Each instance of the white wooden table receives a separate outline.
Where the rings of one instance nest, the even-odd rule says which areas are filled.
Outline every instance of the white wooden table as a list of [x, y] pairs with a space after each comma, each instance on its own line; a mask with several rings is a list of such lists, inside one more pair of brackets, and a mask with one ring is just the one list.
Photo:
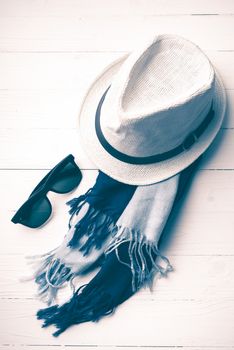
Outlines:
[[[1, 191], [0, 210], [1, 241], [0, 248], [0, 348], [21, 350], [68, 349], [162, 349], [166, 348], [201, 349], [230, 349], [234, 344], [234, 141], [234, 0], [31, 0], [0, 0], [0, 187]], [[208, 55], [219, 71], [224, 81], [228, 98], [228, 109], [223, 126], [216, 140], [206, 154], [178, 217], [174, 222], [163, 244], [163, 251], [170, 259], [175, 271], [166, 278], [156, 282], [153, 294], [144, 289], [120, 307], [114, 315], [94, 324], [90, 323], [70, 328], [57, 339], [51, 337], [52, 329], [40, 329], [41, 324], [35, 317], [36, 311], [44, 305], [35, 299], [35, 286], [33, 282], [21, 283], [18, 279], [24, 275], [27, 268], [24, 256], [48, 251], [60, 243], [67, 230], [68, 213], [64, 202], [88, 188], [93, 182], [97, 172], [80, 147], [76, 129], [79, 106], [86, 90], [97, 74], [111, 61], [132, 49], [149, 34], [164, 32], [180, 34], [196, 42]], [[65, 195], [49, 194], [53, 204], [53, 219], [41, 229], [33, 230], [10, 222], [11, 217], [40, 179], [59, 161], [69, 153], [73, 153], [80, 167], [84, 169], [82, 183], [74, 193]]]

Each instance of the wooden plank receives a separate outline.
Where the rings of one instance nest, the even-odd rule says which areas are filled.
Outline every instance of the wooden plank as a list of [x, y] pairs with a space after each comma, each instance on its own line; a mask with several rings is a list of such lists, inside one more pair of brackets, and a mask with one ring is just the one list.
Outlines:
[[227, 101], [226, 112], [226, 113], [223, 124], [222, 126], [225, 128], [234, 128], [234, 121], [233, 123], [234, 117], [234, 90], [226, 90]]
[[2, 1], [0, 8], [0, 17], [44, 17], [48, 16], [55, 17], [74, 17], [76, 13], [77, 16], [96, 15], [96, 16], [105, 15], [120, 15], [125, 16], [130, 14], [135, 15], [151, 15], [200, 14], [204, 15], [221, 14], [234, 14], [234, 6], [232, 1], [226, 0], [221, 2], [218, 0], [207, 1], [199, 0], [190, 0], [189, 2], [185, 0], [178, 0], [174, 1], [168, 0], [147, 0], [143, 1], [137, 0], [120, 0], [117, 2], [111, 2], [107, 0], [99, 0], [98, 5], [96, 5], [93, 1], [81, 0], [50, 0], [45, 2], [41, 0], [32, 1], [26, 0], [22, 3], [16, 2], [13, 0], [9, 0], [4, 3]]
[[16, 129], [0, 130], [0, 142], [2, 146], [0, 150], [0, 160], [2, 168], [15, 168], [22, 169], [25, 167], [30, 169], [37, 168], [47, 169], [50, 167], [52, 158], [55, 164], [60, 160], [70, 153], [77, 157], [78, 164], [82, 168], [96, 168], [87, 158], [79, 143], [77, 130], [73, 129], [38, 129], [24, 130], [20, 132]]
[[[132, 350], [133, 348], [141, 350], [148, 350], [149, 346], [143, 346], [139, 345], [131, 346], [124, 346], [126, 345], [120, 346], [111, 345], [103, 346], [95, 345], [91, 346], [81, 345], [75, 345], [77, 344], [72, 345], [66, 344], [65, 346], [58, 344], [59, 345], [53, 345], [47, 344], [43, 345], [33, 344], [28, 345], [22, 344], [17, 344], [18, 349], [23, 350], [39, 350], [52, 349], [56, 346], [56, 349], [71, 349], [88, 350], [92, 350], [96, 349], [101, 350], [116, 350], [116, 348], [119, 350]], [[195, 350], [214, 350], [218, 347], [212, 346], [193, 346], [192, 349]], [[150, 345], [150, 349], [161, 350], [165, 350], [165, 346], [151, 346]], [[10, 346], [14, 347], [14, 344], [2, 344], [2, 346], [1, 350], [3, 349], [4, 350]], [[227, 350], [231, 348], [228, 346], [219, 346], [218, 349], [221, 350]], [[191, 346], [183, 346], [183, 350], [191, 350]], [[170, 349], [172, 348], [173, 349], [178, 347], [176, 346], [171, 346]]]
[[[147, 287], [135, 296], [137, 302], [158, 301], [162, 302], [169, 301], [178, 301], [199, 300], [203, 299], [208, 300], [213, 300], [234, 301], [234, 268], [234, 256], [183, 256], [169, 257], [174, 267], [174, 271], [168, 274], [167, 278], [155, 279], [152, 292]], [[34, 281], [21, 282], [21, 279], [27, 276], [32, 276], [33, 271], [32, 267], [27, 265], [27, 260], [23, 255], [11, 254], [5, 254], [0, 256], [0, 271], [1, 275], [0, 290], [0, 304], [7, 300], [36, 300], [36, 286]], [[76, 284], [77, 288], [82, 285], [88, 283], [97, 272], [97, 270], [85, 277], [76, 278]], [[58, 298], [58, 302], [65, 300], [73, 293], [68, 286], [59, 291]]]
[[2, 326], [0, 332], [1, 342], [15, 345], [20, 344], [36, 344], [41, 345], [46, 344], [55, 345], [64, 345], [111, 346], [130, 346], [134, 347], [141, 346], [190, 346], [194, 347], [199, 346], [230, 346], [234, 341], [234, 301], [208, 299], [180, 301], [141, 300], [133, 297], [118, 308], [114, 315], [107, 317], [96, 323], [90, 323], [72, 327], [63, 334], [58, 339], [54, 339], [51, 335], [53, 328], [45, 329], [40, 328], [41, 323], [34, 316], [37, 310], [42, 307], [41, 303], [31, 300], [5, 300], [1, 305], [1, 309], [0, 318]]
[[[51, 90], [68, 91], [77, 91], [77, 101], [82, 94], [85, 94], [86, 90], [93, 81], [107, 66], [124, 54], [120, 52], [108, 53], [92, 52], [94, 53], [26, 53], [14, 53], [16, 54], [4, 53], [0, 53], [0, 71], [1, 77], [0, 86], [0, 90], [21, 90], [20, 94], [25, 90], [35, 91], [41, 93], [42, 91], [51, 93]], [[232, 64], [234, 57], [234, 52], [220, 52], [208, 50], [206, 52], [212, 63], [217, 69], [222, 77], [226, 89], [234, 89], [234, 68]]]
[[73, 89], [77, 91], [78, 97], [80, 93], [84, 93], [96, 76], [110, 63], [119, 57], [124, 55], [122, 53], [95, 53], [72, 54], [68, 53], [44, 54], [27, 54], [18, 53], [12, 54], [0, 53], [0, 73], [2, 76], [0, 83], [0, 90], [16, 89], [22, 91], [26, 90], [45, 91], [43, 92], [54, 90], [69, 91]]
[[[0, 112], [2, 125], [2, 129], [15, 129], [19, 130], [30, 129], [67, 129], [76, 126], [78, 117], [78, 105], [82, 98], [84, 93], [83, 89], [69, 89], [53, 90], [55, 89], [47, 90], [38, 90], [0, 90]], [[233, 119], [233, 125], [234, 123], [234, 117]]]
[[[71, 349], [88, 350], [92, 350], [96, 349], [101, 350], [116, 350], [116, 348], [119, 350], [132, 350], [134, 346], [120, 346], [110, 345], [102, 347], [103, 346], [99, 346], [93, 345], [95, 346], [77, 345], [72, 345], [66, 344], [64, 348], [61, 344], [57, 345], [56, 345], [58, 349]], [[54, 348], [54, 345], [44, 344], [46, 345], [36, 345], [38, 344], [31, 345], [17, 344], [17, 347], [21, 350], [42, 350]], [[200, 346], [194, 346], [196, 347], [192, 347], [193, 350], [213, 350], [217, 348], [215, 347], [211, 346], [204, 346], [206, 347]], [[148, 346], [142, 346], [136, 345], [135, 348], [141, 350], [148, 350], [149, 348]], [[152, 346], [150, 347], [151, 349], [160, 350], [165, 350], [165, 347], [157, 346]], [[222, 346], [217, 349], [222, 350], [227, 350], [231, 348], [228, 346]], [[3, 344], [2, 347], [4, 350], [10, 346], [15, 346], [11, 344]], [[183, 350], [191, 350], [190, 346], [183, 346]], [[177, 346], [173, 346], [169, 348], [177, 348]]]
[[[116, 350], [116, 348], [119, 350], [131, 350], [134, 348], [133, 347], [140, 350], [148, 350], [149, 348], [148, 346], [138, 346], [140, 345], [132, 346], [118, 346], [112, 345], [104, 346], [92, 345], [94, 346], [78, 345], [72, 345], [66, 344], [65, 346], [58, 344], [57, 346], [56, 344], [56, 349], [71, 349], [88, 350], [92, 350], [96, 349], [101, 350]], [[42, 350], [54, 348], [54, 345], [47, 344], [43, 345], [33, 344], [27, 345], [21, 344], [17, 344], [18, 349], [23, 350]], [[216, 349], [216, 347], [211, 346], [204, 346], [206, 347], [198, 346], [194, 346], [196, 347], [192, 347], [193, 350], [212, 350]], [[161, 350], [165, 350], [165, 347], [157, 346], [151, 346], [150, 345], [150, 349]], [[1, 350], [3, 349], [4, 350], [10, 347], [10, 346], [14, 347], [14, 344], [3, 344], [0, 346], [2, 346]], [[218, 348], [220, 350], [227, 350], [231, 348], [229, 346], [223, 347], [223, 346]], [[183, 346], [183, 350], [191, 350], [190, 346]], [[169, 348], [177, 348], [177, 346], [173, 346]]]
[[[232, 31], [234, 20], [234, 16], [230, 15], [209, 16], [209, 21], [207, 21], [207, 16], [188, 16], [178, 15], [174, 16], [146, 15], [135, 15], [130, 13], [126, 16], [105, 14], [96, 15], [96, 14], [83, 16], [77, 11], [74, 16], [62, 17], [45, 16], [43, 17], [3, 17], [0, 22], [0, 32], [3, 33], [1, 39], [1, 52], [61, 52], [102, 51], [131, 50], [145, 40], [146, 37], [159, 33], [172, 33], [184, 36], [195, 42], [204, 49], [208, 50], [234, 50], [234, 44], [232, 38]], [[194, 30], [194, 28], [199, 28], [199, 30]]]
[[[19, 130], [30, 129], [64, 129], [71, 128], [77, 125], [79, 106], [84, 94], [84, 89], [69, 89], [63, 88], [65, 89], [37, 90], [33, 89], [23, 90], [0, 90], [0, 110], [2, 129], [15, 129]], [[227, 90], [227, 99], [228, 103], [226, 116], [222, 128], [234, 128], [234, 90]]]
[[[234, 217], [233, 210], [234, 187], [232, 186], [234, 175], [234, 171], [199, 171], [195, 176], [188, 192], [168, 224], [162, 239], [161, 249], [167, 255], [172, 256], [234, 255], [233, 236]], [[34, 187], [48, 171], [15, 171], [0, 171], [0, 187], [3, 200], [0, 204], [1, 219], [0, 224], [0, 231], [4, 233], [3, 240], [4, 244], [0, 246], [0, 254], [9, 254], [32, 255], [46, 252], [58, 246], [67, 232], [69, 219], [68, 208], [65, 204], [69, 199], [76, 197], [83, 193], [94, 184], [97, 173], [96, 171], [83, 171], [83, 178], [82, 182], [76, 191], [70, 194], [58, 195], [51, 192], [48, 194], [53, 207], [53, 215], [51, 219], [45, 226], [35, 230], [19, 225], [14, 225], [10, 221], [15, 212], [25, 200]], [[176, 268], [176, 258], [172, 260]]]
[[[77, 129], [27, 129], [23, 130], [11, 129], [4, 129], [0, 131], [0, 143], [2, 146], [0, 150], [0, 159], [1, 169], [47, 169], [51, 167], [51, 159], [53, 163], [70, 153], [77, 157], [77, 162], [82, 169], [92, 169], [97, 167], [88, 159], [81, 145]], [[234, 129], [225, 129], [220, 131], [216, 139], [210, 147], [205, 156], [202, 165], [202, 169], [234, 169], [234, 159], [233, 155], [234, 143]]]
[[[101, 350], [116, 350], [116, 348], [119, 350], [132, 350], [134, 346], [120, 346], [110, 345], [102, 347], [102, 346], [95, 345], [91, 346], [81, 345], [72, 345], [66, 344], [64, 348], [63, 345], [58, 344], [55, 348], [62, 349], [71, 349], [88, 350], [92, 350], [96, 349]], [[42, 350], [54, 348], [54, 345], [47, 344], [43, 345], [33, 344], [27, 345], [21, 344], [17, 344], [18, 349], [23, 350]], [[211, 346], [204, 346], [206, 347], [198, 346], [194, 346], [196, 347], [192, 347], [193, 350], [212, 350], [216, 349], [216, 347]], [[150, 348], [147, 346], [141, 346], [137, 345], [134, 347], [140, 350], [147, 350]], [[165, 350], [165, 347], [157, 346], [150, 346], [151, 349], [160, 350]], [[10, 346], [14, 347], [14, 344], [3, 344], [1, 345], [3, 350], [7, 349]], [[229, 346], [223, 347], [223, 346], [218, 348], [220, 350], [227, 350], [231, 348]], [[183, 346], [183, 350], [191, 350], [190, 346]], [[170, 348], [177, 348], [177, 346], [173, 346]]]
[[[116, 346], [114, 345], [103, 346], [105, 347], [93, 345], [95, 346], [77, 345], [68, 345], [66, 344], [64, 348], [61, 344], [57, 345], [56, 344], [56, 348], [61, 349], [71, 349], [88, 350], [92, 350], [96, 349], [101, 350], [116, 350]], [[54, 345], [44, 344], [46, 345], [29, 344], [31, 345], [17, 344], [18, 349], [23, 350], [42, 350], [54, 348]], [[193, 350], [214, 350], [214, 347], [203, 347], [199, 346], [197, 347], [193, 347]], [[130, 345], [131, 346], [127, 346], [123, 345], [125, 346], [117, 346], [117, 350], [131, 350], [134, 348]], [[2, 346], [1, 350], [4, 350], [10, 347], [10, 346], [14, 346], [14, 344], [4, 344], [0, 345]], [[150, 348], [147, 346], [140, 346], [136, 345], [136, 348], [140, 350], [147, 350]], [[160, 350], [165, 350], [165, 347], [157, 346], [152, 346], [151, 349]], [[223, 347], [219, 347], [219, 350], [227, 350], [231, 348], [229, 346], [225, 347], [221, 346]], [[191, 350], [191, 346], [185, 347], [183, 345], [183, 350]]]

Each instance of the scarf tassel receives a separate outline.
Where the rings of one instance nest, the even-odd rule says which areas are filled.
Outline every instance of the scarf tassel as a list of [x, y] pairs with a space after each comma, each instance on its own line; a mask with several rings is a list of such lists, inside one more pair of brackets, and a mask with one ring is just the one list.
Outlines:
[[[69, 223], [69, 231], [62, 245], [50, 252], [46, 254], [31, 257], [31, 264], [34, 265], [35, 272], [33, 276], [38, 286], [38, 291], [37, 295], [41, 301], [45, 302], [50, 306], [56, 298], [59, 289], [63, 287], [69, 282], [72, 284], [73, 279], [78, 275], [89, 269], [94, 262], [86, 263], [85, 269], [82, 263], [79, 267], [79, 256], [87, 257], [90, 253], [92, 249], [96, 249], [101, 252], [98, 254], [101, 256], [105, 250], [101, 251], [101, 250], [108, 237], [112, 238], [116, 230], [116, 227], [112, 218], [108, 215], [92, 207], [85, 201], [90, 189], [86, 194], [74, 199], [67, 203], [71, 207], [69, 211], [71, 215]], [[77, 217], [77, 222], [73, 227], [71, 223], [72, 219], [79, 214], [81, 210], [87, 203], [88, 207], [82, 218]], [[75, 265], [69, 257], [69, 250], [73, 251], [77, 256], [77, 261]]]
[[[168, 272], [172, 270], [169, 260], [160, 253], [155, 243], [147, 240], [145, 236], [137, 232], [127, 228], [119, 228], [120, 237], [116, 237], [109, 245], [105, 252], [105, 260], [101, 269], [94, 279], [88, 284], [80, 287], [73, 295], [70, 301], [58, 307], [58, 305], [37, 311], [37, 318], [44, 321], [42, 327], [46, 327], [54, 324], [58, 330], [53, 335], [56, 337], [72, 325], [91, 321], [96, 322], [102, 317], [113, 313], [116, 307], [127, 299], [142, 287], [151, 285], [155, 274], [159, 274], [159, 276], [165, 276]], [[164, 260], [165, 267], [161, 266], [157, 261], [159, 259]]]
[[68, 267], [55, 256], [55, 253], [48, 253], [47, 255], [28, 257], [31, 261], [30, 263], [36, 271], [33, 276], [33, 278], [38, 286], [37, 297], [42, 301], [50, 305], [56, 299], [57, 293], [60, 288], [64, 287], [70, 280], [70, 284], [75, 276], [69, 267]]
[[[135, 292], [139, 290], [143, 286], [147, 286], [151, 288], [155, 275], [159, 277], [165, 277], [167, 273], [172, 271], [173, 269], [168, 258], [161, 254], [158, 248], [157, 243], [147, 239], [141, 232], [124, 227], [118, 227], [118, 233], [109, 245], [105, 252], [106, 256], [114, 251], [120, 263], [124, 264], [129, 267], [132, 273], [132, 291]], [[128, 252], [123, 258], [121, 255], [121, 246], [126, 243], [128, 243]], [[157, 261], [161, 260], [164, 264], [164, 267]]]
[[53, 325], [59, 330], [53, 333], [53, 336], [57, 337], [72, 325], [84, 323], [90, 321], [97, 322], [102, 316], [111, 314], [113, 312], [114, 308], [111, 306], [112, 302], [109, 295], [105, 293], [99, 291], [94, 288], [93, 289], [87, 288], [87, 285], [82, 285], [72, 297], [69, 302], [66, 303], [61, 306], [56, 305], [45, 309], [39, 310], [37, 313], [37, 319], [44, 320], [42, 327], [43, 328]]
[[[115, 230], [115, 225], [113, 219], [108, 215], [104, 212], [98, 210], [92, 207], [87, 203], [86, 203], [88, 207], [86, 211], [84, 216], [74, 225], [74, 231], [72, 236], [67, 245], [69, 247], [72, 249], [79, 249], [79, 251], [83, 253], [83, 256], [87, 256], [93, 248], [100, 250], [106, 240], [109, 236], [114, 234]], [[80, 212], [82, 207], [84, 207], [84, 204], [79, 205], [73, 215], [78, 215]]]
[[77, 211], [77, 210], [81, 208], [81, 207], [84, 203], [88, 195], [92, 190], [92, 188], [91, 188], [83, 195], [79, 195], [81, 196], [72, 199], [66, 203], [69, 207], [70, 205], [69, 213], [71, 216], [69, 223], [69, 227], [71, 226], [70, 222], [71, 222], [73, 216]]

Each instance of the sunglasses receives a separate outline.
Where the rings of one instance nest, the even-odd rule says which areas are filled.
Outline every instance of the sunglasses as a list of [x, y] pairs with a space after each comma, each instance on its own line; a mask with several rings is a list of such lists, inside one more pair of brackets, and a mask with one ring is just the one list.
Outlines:
[[74, 160], [74, 156], [70, 154], [55, 166], [38, 184], [30, 195], [28, 199], [19, 209], [16, 213], [11, 220], [14, 224], [19, 223], [26, 226], [31, 228], [35, 228], [39, 227], [45, 223], [49, 218], [52, 212], [52, 206], [46, 194], [50, 191], [61, 194], [67, 193], [71, 191], [77, 187], [82, 179], [82, 175], [80, 170]]

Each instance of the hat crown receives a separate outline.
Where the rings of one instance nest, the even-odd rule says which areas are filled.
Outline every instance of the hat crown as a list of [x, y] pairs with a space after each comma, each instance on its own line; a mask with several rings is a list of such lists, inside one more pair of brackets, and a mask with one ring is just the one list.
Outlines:
[[211, 106], [213, 94], [215, 76], [213, 68], [208, 59], [198, 46], [183, 38], [169, 35], [160, 35], [146, 46], [130, 55], [119, 69], [106, 95], [101, 109], [100, 122], [101, 128], [105, 138], [118, 151], [134, 157], [146, 157], [166, 152], [180, 145], [189, 134], [199, 126], [207, 114]]

